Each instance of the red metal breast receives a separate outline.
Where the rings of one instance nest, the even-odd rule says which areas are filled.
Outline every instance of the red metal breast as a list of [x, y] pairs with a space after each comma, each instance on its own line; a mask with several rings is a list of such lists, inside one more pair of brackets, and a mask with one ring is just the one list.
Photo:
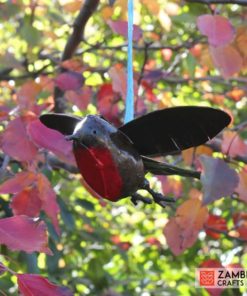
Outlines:
[[76, 147], [74, 150], [74, 153], [79, 170], [85, 181], [98, 195], [109, 200], [114, 201], [118, 200], [122, 193], [123, 183], [121, 177], [115, 164], [112, 157], [111, 153], [106, 149], [93, 147], [91, 148]]

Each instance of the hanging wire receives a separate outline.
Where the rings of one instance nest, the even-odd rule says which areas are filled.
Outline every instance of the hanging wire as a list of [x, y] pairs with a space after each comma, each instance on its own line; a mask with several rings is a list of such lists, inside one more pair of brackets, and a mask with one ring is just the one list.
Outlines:
[[127, 70], [127, 92], [126, 105], [124, 122], [126, 123], [130, 121], [134, 118], [134, 97], [133, 76], [133, 26], [133, 10], [134, 12], [133, 1], [135, 0], [128, 0], [128, 49]]

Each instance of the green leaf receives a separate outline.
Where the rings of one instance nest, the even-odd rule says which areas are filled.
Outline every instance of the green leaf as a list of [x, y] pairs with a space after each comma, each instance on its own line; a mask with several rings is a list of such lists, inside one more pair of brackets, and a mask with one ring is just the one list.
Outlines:
[[85, 200], [81, 199], [77, 199], [76, 202], [77, 204], [89, 211], [93, 211], [95, 210], [95, 206], [92, 202]]
[[31, 25], [27, 22], [25, 22], [20, 31], [20, 35], [28, 44], [28, 46], [33, 47], [36, 45], [38, 45], [41, 39], [42, 35], [40, 31]]
[[67, 228], [71, 231], [75, 229], [75, 223], [74, 218], [71, 212], [68, 208], [65, 202], [60, 198], [58, 198], [58, 202], [60, 207], [61, 212], [61, 216], [63, 221]]
[[0, 18], [2, 18], [6, 20], [14, 16], [19, 12], [21, 7], [20, 6], [19, 4], [9, 3], [13, 1], [8, 1], [8, 3], [4, 4], [0, 3], [1, 6], [0, 11]]
[[189, 72], [190, 77], [194, 77], [195, 71], [195, 70], [197, 63], [196, 59], [189, 53], [184, 61], [184, 65], [185, 69]]

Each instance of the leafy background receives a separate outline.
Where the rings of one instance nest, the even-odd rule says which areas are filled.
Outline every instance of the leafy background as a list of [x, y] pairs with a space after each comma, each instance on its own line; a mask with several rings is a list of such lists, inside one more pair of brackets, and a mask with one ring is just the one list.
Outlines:
[[128, 198], [115, 203], [94, 199], [83, 187], [76, 169], [70, 145], [61, 135], [42, 126], [38, 119], [39, 114], [50, 111], [73, 113], [81, 116], [100, 113], [117, 126], [122, 124], [126, 93], [126, 76], [127, 42], [126, 38], [127, 0], [103, 1], [90, 0], [80, 1], [13, 0], [0, 2], [0, 85], [0, 159], [1, 163], [0, 172], [0, 241], [1, 245], [0, 290], [3, 295], [17, 295], [18, 291], [25, 295], [100, 295], [106, 296], [131, 295], [241, 295], [243, 290], [195, 289], [195, 268], [229, 266], [247, 267], [246, 247], [247, 235], [247, 175], [246, 112], [247, 18], [246, 1], [233, 1], [229, 4], [219, 1], [153, 1], [143, 0], [135, 1], [134, 58], [135, 110], [137, 116], [162, 108], [184, 105], [209, 106], [220, 108], [231, 114], [233, 121], [230, 127], [206, 145], [184, 151], [181, 155], [167, 156], [164, 160], [173, 164], [202, 171], [201, 181], [172, 176], [148, 176], [153, 187], [177, 199], [174, 206], [164, 209], [156, 205], [139, 204], [135, 208]]

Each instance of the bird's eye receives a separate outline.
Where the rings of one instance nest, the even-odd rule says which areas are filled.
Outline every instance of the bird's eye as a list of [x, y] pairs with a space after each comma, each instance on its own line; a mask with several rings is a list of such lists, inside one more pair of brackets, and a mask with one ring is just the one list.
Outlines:
[[93, 130], [93, 134], [96, 135], [97, 134], [96, 130]]

